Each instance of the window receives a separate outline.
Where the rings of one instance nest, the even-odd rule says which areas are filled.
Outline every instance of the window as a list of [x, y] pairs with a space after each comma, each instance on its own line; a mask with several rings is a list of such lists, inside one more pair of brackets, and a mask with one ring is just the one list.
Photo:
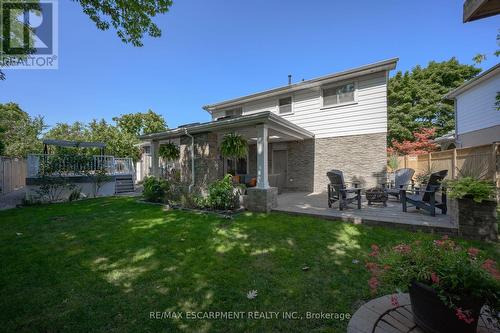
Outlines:
[[344, 85], [339, 86], [327, 87], [322, 89], [323, 101], [323, 106], [330, 106], [347, 103], [355, 101], [354, 90], [355, 92], [355, 87], [354, 83], [349, 83]]
[[279, 114], [284, 114], [293, 112], [292, 111], [292, 97], [290, 96], [288, 97], [280, 98], [278, 103], [279, 107]]
[[225, 115], [226, 117], [229, 116], [238, 116], [242, 115], [242, 109], [238, 108], [240, 109], [234, 109], [225, 111]]
[[146, 154], [150, 154], [150, 146], [146, 146], [142, 147], [144, 148], [144, 153]]
[[240, 158], [236, 160], [236, 170], [234, 170], [234, 160], [230, 159], [226, 159], [226, 172], [233, 174], [239, 175], [243, 175], [247, 174], [247, 158]]

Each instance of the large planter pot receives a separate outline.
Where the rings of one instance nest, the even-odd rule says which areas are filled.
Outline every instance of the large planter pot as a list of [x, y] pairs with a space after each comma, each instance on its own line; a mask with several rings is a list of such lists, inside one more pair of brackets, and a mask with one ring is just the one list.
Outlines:
[[413, 315], [416, 324], [427, 333], [446, 333], [450, 332], [457, 333], [475, 333], [477, 329], [478, 320], [481, 309], [483, 305], [482, 301], [475, 299], [467, 298], [465, 295], [458, 306], [465, 310], [471, 310], [471, 316], [474, 320], [472, 323], [468, 324], [456, 316], [456, 310], [450, 308], [442, 302], [435, 290], [424, 284], [417, 282], [413, 282], [409, 289], [410, 299], [412, 307]]
[[497, 209], [497, 205], [496, 201], [486, 200], [479, 203], [468, 198], [456, 199], [456, 211], [454, 213], [458, 222], [459, 232], [461, 236], [472, 239], [496, 241], [498, 240]]

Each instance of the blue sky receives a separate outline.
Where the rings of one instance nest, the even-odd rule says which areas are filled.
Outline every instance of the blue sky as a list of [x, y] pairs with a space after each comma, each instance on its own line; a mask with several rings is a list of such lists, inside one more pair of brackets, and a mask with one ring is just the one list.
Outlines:
[[471, 58], [479, 52], [490, 54], [490, 58], [480, 66], [485, 70], [499, 61], [492, 54], [496, 47], [495, 39], [500, 20], [500, 15], [466, 24], [461, 23], [463, 0], [433, 0], [419, 1], [389, 0], [339, 1], [329, 0], [289, 1], [265, 0], [242, 1], [236, 0], [178, 0], [167, 14], [155, 19], [164, 34], [160, 39], [146, 38], [141, 49], [122, 43], [113, 30], [99, 31], [83, 12], [79, 5], [73, 1], [61, 0], [59, 4], [59, 70], [6, 70], [7, 80], [0, 83], [0, 103], [15, 102], [32, 115], [43, 115], [50, 126], [58, 122], [88, 121], [94, 118], [110, 119], [116, 115], [151, 109], [163, 115], [171, 128], [184, 123], [209, 120], [208, 114], [201, 109], [203, 105], [286, 84], [289, 72], [294, 82], [393, 57], [401, 58], [396, 70], [407, 70], [418, 64], [424, 65], [431, 60], [443, 61], [455, 56], [463, 63], [472, 63]]

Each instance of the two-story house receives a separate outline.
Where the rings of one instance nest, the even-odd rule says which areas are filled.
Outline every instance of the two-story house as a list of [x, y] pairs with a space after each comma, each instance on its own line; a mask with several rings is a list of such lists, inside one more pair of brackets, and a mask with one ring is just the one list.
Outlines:
[[[257, 203], [272, 205], [278, 191], [294, 191], [317, 192], [325, 191], [328, 180], [326, 173], [333, 168], [343, 170], [347, 181], [354, 182], [365, 188], [375, 186], [384, 179], [386, 166], [387, 118], [387, 85], [389, 71], [395, 68], [398, 59], [395, 58], [292, 84], [204, 106], [203, 109], [211, 114], [212, 120], [208, 122], [189, 124], [163, 132], [142, 136], [143, 140], [149, 142], [151, 147], [151, 171], [154, 176], [160, 173], [158, 151], [162, 143], [173, 142], [180, 146], [181, 154], [178, 164], [182, 178], [193, 188], [203, 189], [210, 182], [221, 177], [231, 169], [248, 182], [255, 178], [256, 187], [248, 191], [249, 197], [254, 196]], [[228, 133], [238, 133], [248, 141], [248, 157], [239, 160], [234, 167], [231, 161], [221, 157], [219, 147], [221, 140]]]
[[497, 95], [500, 94], [500, 63], [483, 72], [447, 94], [445, 98], [454, 100], [455, 104], [455, 146], [461, 148], [489, 144], [496, 142], [500, 142], [500, 112], [497, 102]]

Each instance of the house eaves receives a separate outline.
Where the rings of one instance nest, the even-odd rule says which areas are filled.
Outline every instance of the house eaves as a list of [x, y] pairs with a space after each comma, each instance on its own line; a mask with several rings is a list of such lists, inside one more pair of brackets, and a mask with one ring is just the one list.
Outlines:
[[186, 134], [184, 133], [194, 134], [217, 131], [221, 131], [234, 129], [261, 124], [266, 124], [275, 129], [293, 132], [304, 139], [314, 138], [314, 134], [301, 127], [296, 125], [289, 121], [269, 111], [266, 111], [253, 114], [241, 116], [234, 118], [218, 120], [177, 128], [163, 132], [149, 134], [140, 136], [140, 140], [160, 140], [178, 137]]
[[480, 19], [499, 14], [500, 12], [500, 1], [496, 0], [466, 0], [463, 5], [463, 23], [465, 23]]
[[289, 93], [299, 90], [316, 87], [321, 85], [352, 78], [377, 72], [393, 70], [395, 68], [399, 58], [390, 59], [339, 72], [316, 78], [264, 91], [232, 99], [209, 105], [203, 106], [203, 109], [211, 113], [216, 110], [223, 109], [241, 104], [268, 97], [271, 97]]
[[459, 95], [479, 84], [491, 78], [500, 73], [500, 62], [498, 64], [487, 70], [483, 72], [477, 76], [469, 80], [460, 86], [446, 94], [443, 98], [446, 99], [454, 99]]

